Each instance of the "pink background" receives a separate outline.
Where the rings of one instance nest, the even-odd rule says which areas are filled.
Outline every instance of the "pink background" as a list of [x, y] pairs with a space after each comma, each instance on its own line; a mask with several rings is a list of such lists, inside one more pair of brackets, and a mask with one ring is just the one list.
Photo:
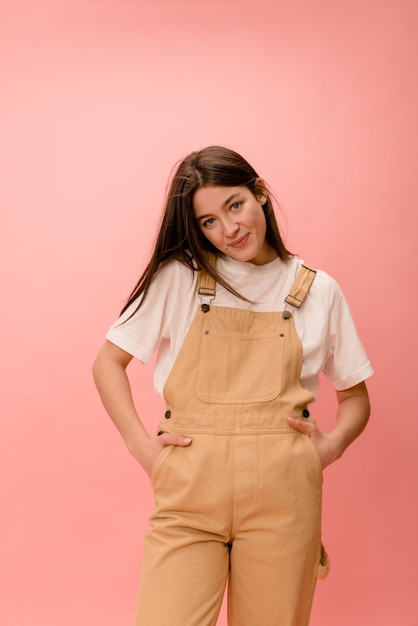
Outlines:
[[[1, 398], [1, 509], [0, 626], [131, 625], [140, 568], [141, 540], [153, 500], [147, 478], [134, 463], [100, 404], [90, 374], [93, 357], [147, 258], [158, 221], [168, 173], [175, 162], [190, 151], [217, 142], [244, 154], [273, 187], [284, 209], [282, 224], [289, 246], [311, 264], [329, 271], [343, 286], [376, 372], [369, 386], [374, 409], [368, 430], [339, 463], [325, 470], [324, 538], [333, 562], [329, 579], [319, 582], [311, 626], [417, 626], [418, 616], [416, 592], [417, 532], [417, 453], [418, 417], [413, 386], [417, 347], [416, 245], [417, 231], [417, 9], [413, 0], [276, 0], [130, 0], [62, 0], [55, 2], [15, 0], [1, 6], [1, 227], [2, 353]], [[151, 429], [158, 419], [162, 406], [151, 390], [151, 371], [135, 363], [132, 372], [140, 412]], [[324, 428], [331, 427], [334, 411], [333, 394], [325, 384], [315, 413]]]

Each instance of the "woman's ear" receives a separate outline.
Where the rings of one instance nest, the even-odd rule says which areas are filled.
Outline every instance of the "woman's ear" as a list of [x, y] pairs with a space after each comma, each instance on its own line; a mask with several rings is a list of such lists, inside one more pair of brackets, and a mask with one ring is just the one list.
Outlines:
[[267, 190], [266, 185], [263, 179], [259, 178], [257, 178], [255, 184], [255, 194], [257, 201], [261, 203], [261, 205], [263, 205], [267, 202], [268, 198], [268, 194]]

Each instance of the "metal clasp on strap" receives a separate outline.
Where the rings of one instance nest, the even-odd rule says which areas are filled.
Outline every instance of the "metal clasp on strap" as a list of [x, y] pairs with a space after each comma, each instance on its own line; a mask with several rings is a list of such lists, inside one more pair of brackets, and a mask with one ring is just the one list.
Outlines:
[[[215, 279], [202, 269], [200, 273], [198, 285], [198, 295], [202, 304], [201, 303], [201, 308], [202, 312], [207, 313], [210, 309], [210, 305], [216, 294], [216, 283]], [[216, 268], [216, 256], [210, 253], [207, 253], [207, 259], [209, 263], [212, 268]]]
[[286, 320], [293, 316], [294, 313], [298, 311], [298, 309], [294, 307], [293, 306], [293, 310], [289, 310], [288, 308], [288, 304], [285, 299], [282, 315], [282, 317], [285, 321]]
[[199, 278], [198, 296], [201, 302], [201, 308], [202, 312], [207, 313], [210, 309], [210, 305], [216, 294], [216, 283], [214, 279], [205, 272], [203, 270]]
[[207, 313], [210, 309], [210, 305], [211, 303], [214, 299], [215, 295], [214, 294], [212, 295], [203, 293], [202, 294], [200, 288], [198, 293], [201, 303], [201, 308], [202, 312]]

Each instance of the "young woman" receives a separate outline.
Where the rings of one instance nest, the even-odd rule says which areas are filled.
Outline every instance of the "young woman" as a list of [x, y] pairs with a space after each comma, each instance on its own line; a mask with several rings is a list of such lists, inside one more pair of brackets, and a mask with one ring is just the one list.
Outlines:
[[[162, 222], [152, 257], [94, 363], [94, 377], [105, 407], [131, 452], [151, 479], [156, 501], [145, 543], [136, 626], [214, 626], [228, 581], [228, 617], [230, 626], [307, 626], [317, 577], [325, 576], [330, 565], [321, 541], [321, 509], [322, 469], [336, 460], [363, 430], [369, 417], [369, 400], [364, 380], [373, 373], [340, 288], [326, 273], [309, 268], [287, 250], [279, 233], [267, 185], [245, 159], [229, 149], [214, 146], [192, 153], [180, 163], [171, 181]], [[155, 388], [165, 398], [166, 410], [153, 434], [145, 431], [133, 402], [126, 369], [133, 356], [147, 364], [156, 350]], [[324, 433], [316, 425], [310, 409], [323, 370], [337, 391], [336, 423], [332, 432]]]

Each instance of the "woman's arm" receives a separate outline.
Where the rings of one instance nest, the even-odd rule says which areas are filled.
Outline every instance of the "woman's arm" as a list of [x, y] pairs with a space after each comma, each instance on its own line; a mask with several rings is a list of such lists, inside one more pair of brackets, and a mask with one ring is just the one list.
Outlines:
[[346, 390], [336, 392], [338, 407], [336, 425], [330, 433], [322, 433], [314, 423], [288, 418], [289, 425], [310, 437], [322, 461], [323, 468], [340, 458], [349, 445], [359, 436], [364, 429], [368, 421], [370, 413], [370, 405], [366, 384], [362, 382]]
[[149, 476], [155, 460], [162, 448], [168, 445], [175, 445], [186, 446], [192, 443], [190, 439], [168, 433], [154, 437], [150, 436], [145, 429], [134, 406], [131, 389], [126, 369], [133, 357], [112, 343], [107, 340], [96, 357], [93, 367], [93, 376], [105, 409], [115, 424], [123, 438], [130, 452], [141, 465]]

